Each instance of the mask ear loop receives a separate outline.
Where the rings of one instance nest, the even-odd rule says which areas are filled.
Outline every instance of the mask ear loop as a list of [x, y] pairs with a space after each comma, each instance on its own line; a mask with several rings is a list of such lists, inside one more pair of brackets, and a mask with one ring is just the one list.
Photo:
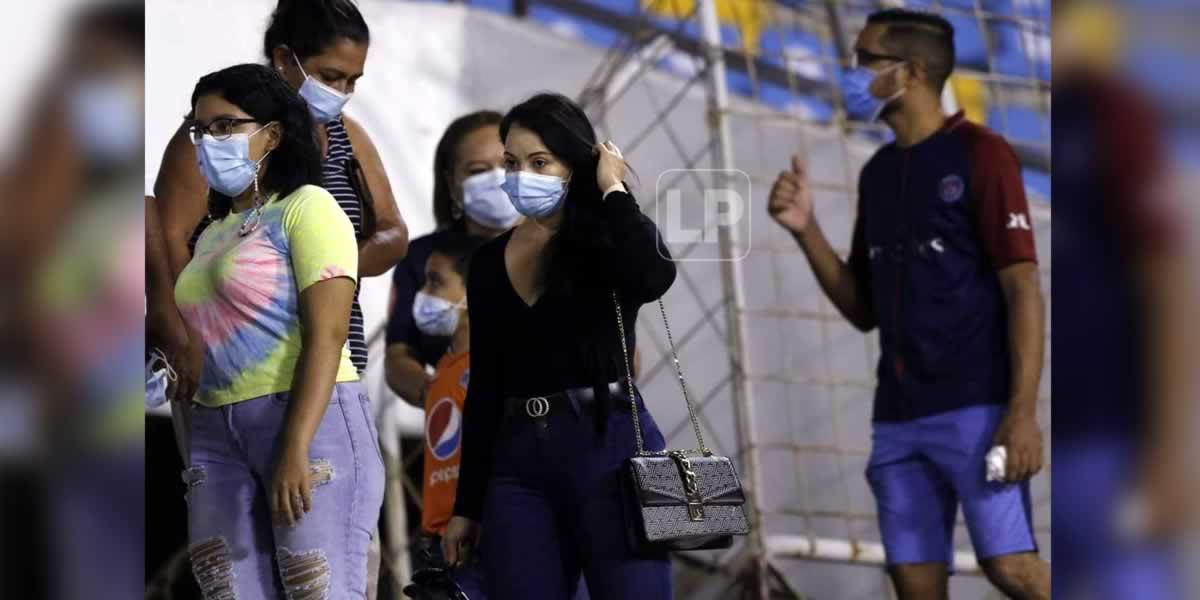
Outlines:
[[[261, 222], [262, 218], [262, 213], [265, 202], [260, 192], [259, 177], [260, 168], [262, 164], [274, 149], [267, 151], [255, 164], [255, 170], [253, 182], [255, 203], [250, 216], [243, 222], [239, 228], [239, 235], [243, 237], [255, 231]], [[251, 134], [251, 137], [262, 131], [275, 122], [271, 122], [260, 128]]]
[[296, 54], [290, 47], [288, 51], [292, 54], [294, 62], [300, 70], [305, 79], [307, 79], [310, 77], [306, 71], [303, 67]]
[[[875, 113], [871, 118], [871, 122], [875, 122], [880, 117], [887, 106], [900, 97], [907, 91], [907, 87], [903, 86], [887, 98], [882, 101]], [[897, 69], [908, 63], [908, 61], [902, 61], [875, 74], [876, 78], [892, 70]]]
[[294, 60], [306, 80], [310, 80], [318, 86], [345, 98], [347, 98], [351, 95], [331, 87], [318, 79], [309, 75], [303, 67], [294, 51], [291, 51]]
[[151, 370], [155, 371], [159, 370], [154, 368], [155, 363], [161, 362], [166, 373], [166, 378], [171, 382], [175, 382], [177, 379], [177, 374], [166, 358], [165, 354], [159, 348], [153, 348], [150, 353], [151, 355], [150, 360]]
[[[467, 297], [465, 296], [457, 303], [448, 308], [449, 311], [456, 311], [460, 309], [466, 310]], [[451, 347], [453, 344], [451, 341]]]
[[259, 177], [259, 173], [261, 164], [271, 152], [269, 150], [259, 161], [255, 163], [255, 170], [253, 182], [255, 202], [250, 216], [243, 222], [239, 228], [239, 235], [244, 237], [255, 231], [261, 222], [263, 209], [265, 203], [260, 192]]

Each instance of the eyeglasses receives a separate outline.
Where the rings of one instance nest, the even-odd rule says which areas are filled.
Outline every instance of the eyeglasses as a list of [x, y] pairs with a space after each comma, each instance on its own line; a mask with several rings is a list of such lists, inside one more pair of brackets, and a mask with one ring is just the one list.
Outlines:
[[878, 54], [862, 49], [855, 49], [854, 53], [851, 60], [851, 68], [857, 68], [861, 66], [865, 67], [883, 61], [907, 62], [906, 58], [894, 55]]
[[235, 133], [234, 129], [238, 126], [247, 123], [254, 123], [260, 121], [255, 118], [217, 118], [206, 126], [194, 121], [193, 121], [188, 130], [193, 144], [199, 144], [204, 136], [207, 134], [218, 140], [225, 140]]

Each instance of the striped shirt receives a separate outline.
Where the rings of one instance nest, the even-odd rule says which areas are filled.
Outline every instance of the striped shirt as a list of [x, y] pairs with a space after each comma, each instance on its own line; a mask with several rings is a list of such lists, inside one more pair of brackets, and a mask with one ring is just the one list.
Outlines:
[[[349, 160], [354, 155], [348, 133], [343, 122], [343, 116], [325, 125], [328, 138], [328, 146], [326, 155], [322, 161], [322, 186], [331, 194], [350, 220], [357, 238], [361, 238], [363, 230], [363, 218], [359, 200], [350, 184], [349, 175]], [[356, 284], [355, 294], [351, 310], [348, 344], [352, 362], [361, 376], [366, 369], [368, 358], [363, 314], [359, 300], [360, 279]], [[201, 234], [213, 220], [207, 213], [194, 232], [189, 244], [189, 251], [194, 254], [195, 245]]]
[[[326, 126], [328, 137], [328, 151], [322, 163], [323, 186], [334, 198], [349, 218], [354, 228], [356, 238], [361, 239], [363, 231], [363, 217], [359, 199], [350, 184], [349, 175], [349, 162], [353, 155], [353, 151], [348, 134], [343, 122], [343, 116], [331, 121]], [[359, 299], [360, 279], [356, 286], [351, 312], [348, 342], [351, 354], [351, 359], [361, 375], [366, 369], [368, 360], [368, 351], [365, 339], [364, 319]]]

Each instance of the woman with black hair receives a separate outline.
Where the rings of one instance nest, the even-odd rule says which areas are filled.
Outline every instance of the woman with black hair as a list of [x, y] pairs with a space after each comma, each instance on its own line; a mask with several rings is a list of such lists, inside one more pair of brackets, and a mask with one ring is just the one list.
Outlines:
[[351, 222], [330, 193], [321, 187], [321, 160], [308, 107], [275, 73], [262, 65], [239, 65], [201, 77], [194, 91], [187, 129], [209, 191], [213, 221], [200, 235], [193, 258], [178, 277], [174, 293], [179, 310], [203, 351], [202, 367], [190, 424], [188, 469], [189, 547], [193, 571], [206, 598], [365, 598], [367, 583], [367, 551], [383, 498], [384, 469], [368, 401], [345, 343], [358, 272], [359, 251]]
[[[477, 250], [467, 284], [473, 368], [464, 410], [463, 450], [455, 510], [442, 544], [451, 565], [467, 561], [482, 530], [481, 554], [492, 599], [566, 599], [572, 596], [581, 569], [592, 599], [670, 599], [670, 565], [665, 555], [635, 555], [626, 547], [618, 480], [621, 464], [635, 453], [632, 407], [636, 406], [648, 450], [662, 449], [666, 442], [636, 393], [622, 385], [626, 361], [614, 313], [614, 291], [625, 323], [634, 323], [639, 306], [662, 296], [674, 281], [676, 268], [655, 226], [624, 187], [625, 163], [612, 142], [597, 144], [593, 127], [579, 106], [561, 95], [542, 93], [513, 108], [499, 125], [505, 148], [506, 192], [526, 221]], [[631, 326], [624, 341], [631, 353], [635, 342]]]
[[[370, 38], [368, 26], [352, 0], [280, 0], [265, 34], [262, 51], [271, 69], [305, 100], [315, 121], [314, 130], [320, 145], [321, 167], [319, 184], [328, 189], [353, 224], [359, 247], [360, 276], [380, 276], [404, 257], [408, 242], [407, 228], [399, 215], [382, 162], [369, 136], [357, 122], [341, 113], [364, 70]], [[172, 272], [176, 277], [192, 256], [191, 248], [212, 217], [205, 201], [207, 186], [197, 166], [186, 128], [181, 126], [167, 146], [154, 190], [160, 205]], [[368, 358], [363, 318], [356, 291], [351, 313], [349, 343], [353, 362], [360, 374], [365, 371]], [[185, 398], [195, 387], [184, 381], [176, 397]]]
[[450, 338], [424, 335], [416, 325], [413, 315], [413, 307], [417, 291], [425, 285], [425, 264], [438, 239], [464, 232], [473, 236], [494, 238], [515, 225], [521, 217], [500, 187], [504, 180], [504, 146], [500, 139], [499, 124], [503, 115], [486, 109], [456, 118], [444, 132], [435, 150], [433, 208], [437, 230], [412, 241], [406, 257], [393, 272], [392, 300], [386, 335], [387, 351], [385, 366], [386, 379], [392, 390], [413, 406], [424, 407], [425, 395], [430, 378], [425, 366], [434, 366], [446, 350]]

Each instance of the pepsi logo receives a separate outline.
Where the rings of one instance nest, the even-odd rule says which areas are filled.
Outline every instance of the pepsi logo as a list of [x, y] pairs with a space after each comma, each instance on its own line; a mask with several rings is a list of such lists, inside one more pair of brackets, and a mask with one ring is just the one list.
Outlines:
[[427, 415], [425, 434], [427, 447], [432, 456], [438, 460], [447, 460], [455, 455], [460, 447], [462, 431], [462, 423], [461, 412], [451, 397], [445, 397], [436, 402]]
[[459, 475], [459, 469], [460, 465], [454, 464], [442, 469], [436, 469], [431, 472], [429, 476], [429, 487], [431, 488], [439, 484], [444, 484], [451, 483], [458, 479]]

